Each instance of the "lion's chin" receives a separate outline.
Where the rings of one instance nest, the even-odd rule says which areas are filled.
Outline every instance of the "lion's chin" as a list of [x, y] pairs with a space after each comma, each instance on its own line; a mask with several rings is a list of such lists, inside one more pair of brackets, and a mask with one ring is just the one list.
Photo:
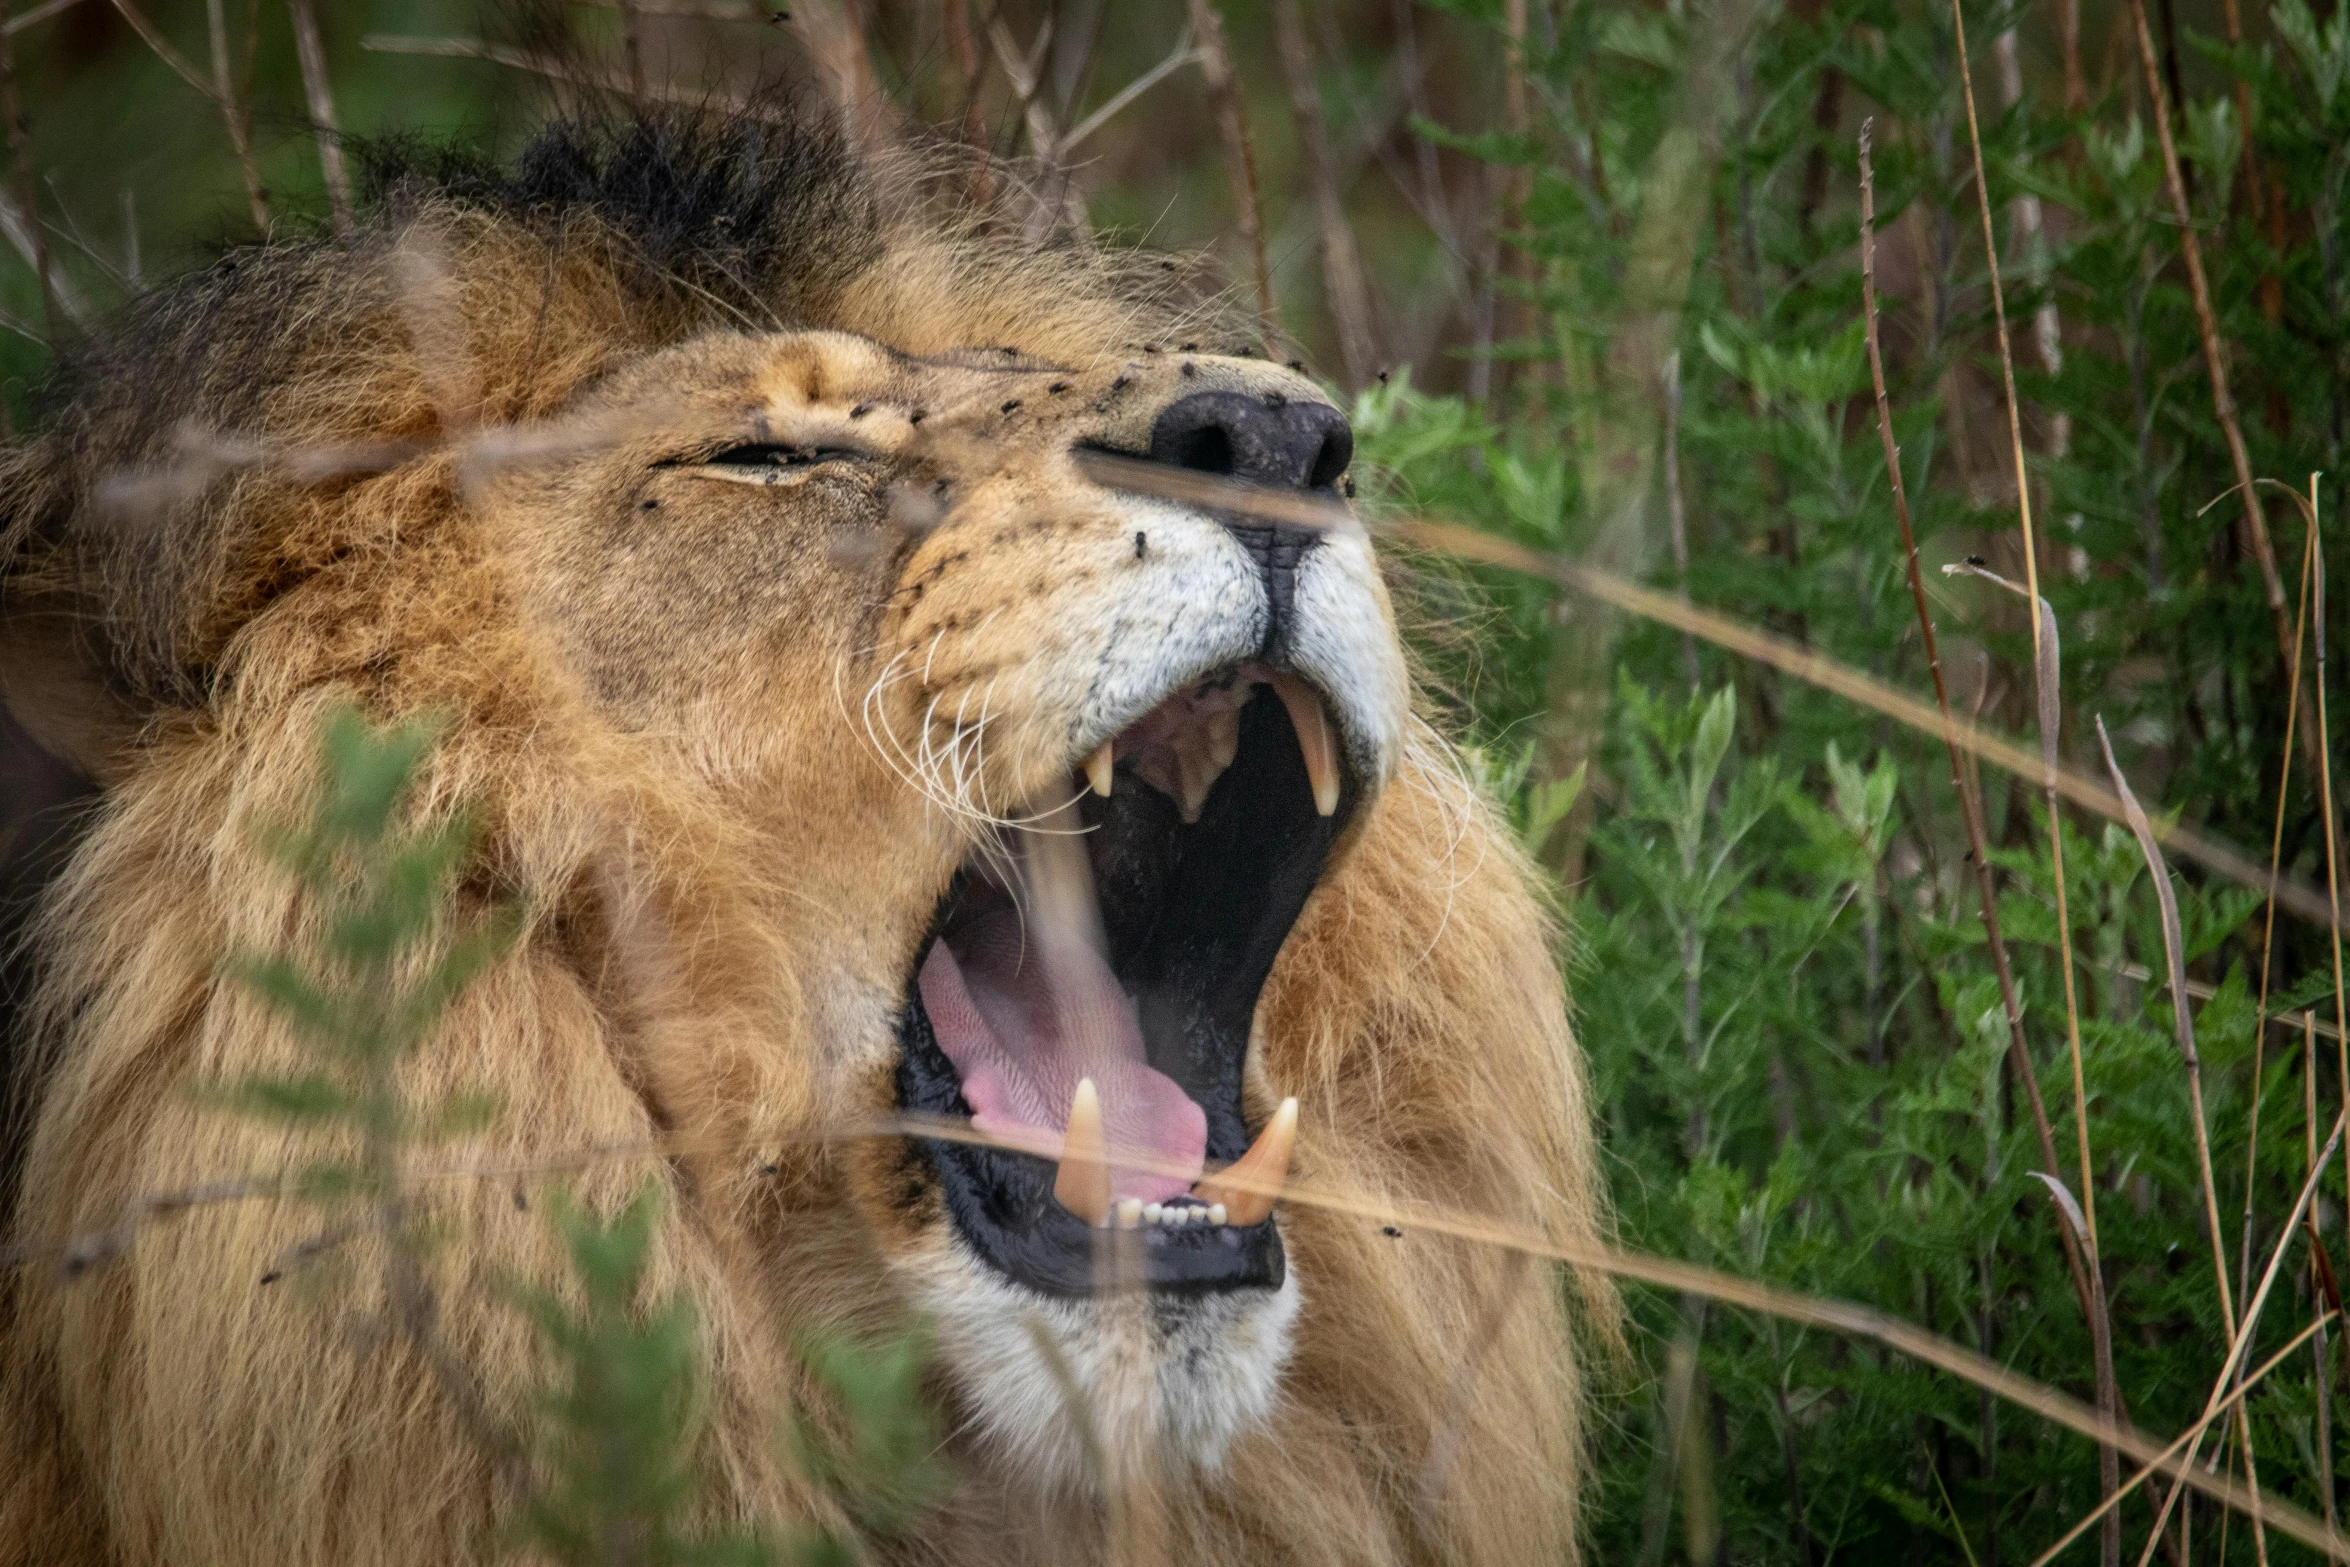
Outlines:
[[939, 1349], [958, 1376], [977, 1442], [1013, 1479], [1056, 1495], [1090, 1497], [1130, 1487], [1140, 1479], [1216, 1473], [1236, 1439], [1267, 1422], [1274, 1409], [1301, 1299], [1294, 1272], [1275, 1287], [1180, 1295], [1144, 1291], [1079, 1299], [1051, 1296], [1015, 1283], [950, 1243], [941, 1247], [917, 1270], [916, 1294], [937, 1328]]

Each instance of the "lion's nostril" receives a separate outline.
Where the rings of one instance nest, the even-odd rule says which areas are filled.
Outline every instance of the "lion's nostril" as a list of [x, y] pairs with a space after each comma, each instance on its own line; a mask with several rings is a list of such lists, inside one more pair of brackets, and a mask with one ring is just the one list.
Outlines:
[[1192, 432], [1184, 438], [1175, 454], [1175, 463], [1183, 468], [1219, 475], [1231, 475], [1234, 471], [1234, 454], [1231, 438], [1223, 428], [1211, 425]]
[[1327, 403], [1229, 391], [1201, 391], [1181, 397], [1162, 411], [1153, 425], [1149, 455], [1153, 461], [1287, 489], [1326, 489], [1334, 485], [1352, 458], [1352, 436], [1344, 413]]
[[1318, 490], [1334, 486], [1351, 464], [1352, 452], [1351, 430], [1342, 420], [1326, 434], [1316, 455], [1308, 477], [1307, 488]]

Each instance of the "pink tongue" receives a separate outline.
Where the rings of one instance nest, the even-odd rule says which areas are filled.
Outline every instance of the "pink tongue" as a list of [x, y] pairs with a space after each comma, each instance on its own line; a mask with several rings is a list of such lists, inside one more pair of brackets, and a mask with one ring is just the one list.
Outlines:
[[[1113, 1196], [1157, 1202], [1182, 1194], [1203, 1169], [1205, 1112], [1170, 1078], [1148, 1066], [1134, 1009], [1104, 961], [1083, 942], [1056, 943], [1050, 979], [1035, 940], [1024, 943], [1019, 913], [1007, 904], [956, 931], [954, 951], [944, 938], [934, 943], [917, 979], [922, 999], [940, 1046], [957, 1069], [977, 1130], [1020, 1142], [1051, 1158], [1060, 1155], [1070, 1102], [1080, 1078], [1092, 1078], [1100, 1098], [1111, 1155]], [[1176, 1176], [1121, 1167], [1120, 1154], [1190, 1173]]]

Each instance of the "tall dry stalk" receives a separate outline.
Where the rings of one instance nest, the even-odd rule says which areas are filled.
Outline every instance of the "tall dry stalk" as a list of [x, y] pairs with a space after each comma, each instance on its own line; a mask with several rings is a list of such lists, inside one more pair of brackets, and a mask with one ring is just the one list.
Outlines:
[[[2181, 926], [2175, 891], [2148, 821], [2115, 758], [2101, 715], [2096, 724], [2101, 750], [2154, 885], [2172, 1003], [2174, 1036], [2187, 1076], [2192, 1129], [2223, 1327], [2235, 1339], [2238, 1325], [2227, 1267], [2201, 1081], [2201, 1066], [2193, 1035], [2193, 1010], [2186, 982]], [[2258, 1493], [2256, 1458], [2249, 1420], [2239, 1408], [2238, 1423], [2249, 1489]], [[2255, 1550], [2264, 1564], [2266, 1557], [2264, 1533], [2254, 1519]]]
[[[2290, 658], [2289, 631], [2280, 577], [2229, 380], [2184, 177], [2175, 145], [2161, 66], [2141, 0], [2130, 0], [2129, 11], [2157, 136], [2183, 260], [2186, 267], [2215, 414], [2227, 445], [2243, 512], [2244, 533], [2259, 568], [2274, 627], [2281, 661]], [[2316, 761], [2318, 737], [2305, 727]]]
[[1372, 327], [1370, 291], [1341, 194], [1315, 78], [1314, 58], [1306, 37], [1298, 0], [1277, 0], [1273, 7], [1278, 57], [1292, 107], [1320, 232], [1320, 250], [1328, 308], [1337, 333], [1349, 388], [1363, 387], [1378, 370], [1378, 348]]
[[[2075, 1085], [2077, 1118], [2086, 1139], [2086, 1114], [2077, 993], [2063, 844], [2063, 821], [2057, 795], [2058, 752], [2061, 724], [2061, 698], [2057, 675], [2054, 616], [2040, 593], [2036, 542], [2012, 350], [1961, 0], [1950, 0], [1979, 217], [1983, 237], [2010, 441], [2024, 569], [2041, 748], [2068, 1051]], [[2084, 1215], [2094, 1206], [2093, 1180], [2083, 1171]], [[2052, 1172], [2056, 1168], [2052, 1144], [2046, 1152]]]
[[[324, 181], [329, 198], [332, 226], [337, 236], [348, 239], [354, 231], [354, 202], [344, 159], [332, 88], [313, 0], [288, 0], [306, 98], [318, 147]], [[633, 21], [633, 13], [624, 2], [623, 16]]]
[[1188, 12], [1197, 43], [1199, 63], [1214, 107], [1234, 197], [1235, 225], [1249, 257], [1256, 294], [1259, 330], [1267, 357], [1281, 358], [1284, 345], [1268, 257], [1255, 152], [1221, 15], [1212, 0], [1187, 0]]
[[53, 356], [62, 350], [64, 312], [51, 270], [45, 232], [36, 203], [25, 124], [16, 79], [10, 0], [0, 0], [0, 122], [4, 122], [16, 203], [22, 214], [44, 314], [44, 328]]
[[[1584, 561], [1546, 552], [1480, 530], [1432, 520], [1398, 519], [1380, 523], [1380, 532], [1405, 544], [1533, 577], [1590, 597], [1609, 607], [1682, 632], [1819, 688], [1920, 732], [1957, 745], [1967, 754], [2025, 780], [2045, 776], [2047, 763], [2017, 743], [1952, 716], [1834, 658]], [[1080, 451], [1074, 458], [1078, 469], [1097, 484], [1309, 527], [1363, 528], [1364, 523], [1338, 503], [1097, 451]], [[2162, 846], [2241, 886], [2273, 889], [2280, 907], [2321, 928], [2335, 921], [2326, 898], [2310, 886], [2279, 876], [2230, 846], [2174, 820], [2152, 824]], [[2062, 764], [2056, 772], [2059, 795], [2073, 806], [2126, 826], [2128, 813], [2111, 789]]]
[[[2000, 932], [1980, 799], [1961, 757], [1933, 622], [1922, 579], [1884, 375], [1874, 277], [1874, 198], [1869, 125], [1864, 124], [1858, 142], [1861, 213], [1861, 259], [1864, 331], [1880, 433], [1910, 589], [1935, 692], [1937, 711], [1945, 726], [1953, 786], [1960, 803], [1980, 911], [2009, 1029], [2010, 1071], [2031, 1088], [2028, 1098], [2038, 1110], [2038, 1095], [2009, 958]], [[2098, 1405], [2111, 1418], [2121, 1417], [2121, 1399], [2112, 1363], [2109, 1310], [2099, 1269], [2092, 1161], [2086, 1115], [2086, 1098], [2077, 1038], [2072, 1055], [2074, 1113], [2083, 1216], [2079, 1245], [2059, 1226], [2090, 1330]], [[2109, 1446], [2100, 1446], [2100, 1492], [2110, 1498], [2119, 1482], [2117, 1453]], [[2119, 1558], [2119, 1519], [2114, 1514], [2105, 1543], [2109, 1563]], [[2052, 1173], [2057, 1167], [2054, 1145], [2040, 1110], [2043, 1155]], [[2053, 790], [2054, 754], [2044, 749]], [[2053, 745], [2044, 722], [2043, 748]]]

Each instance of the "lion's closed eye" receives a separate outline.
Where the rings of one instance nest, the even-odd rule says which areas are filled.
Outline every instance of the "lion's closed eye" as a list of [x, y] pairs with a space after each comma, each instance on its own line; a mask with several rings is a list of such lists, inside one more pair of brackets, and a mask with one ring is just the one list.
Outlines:
[[831, 463], [870, 461], [871, 454], [855, 448], [834, 446], [807, 447], [775, 442], [735, 444], [694, 460], [675, 460], [661, 465], [675, 467], [690, 477], [768, 487], [797, 485]]

